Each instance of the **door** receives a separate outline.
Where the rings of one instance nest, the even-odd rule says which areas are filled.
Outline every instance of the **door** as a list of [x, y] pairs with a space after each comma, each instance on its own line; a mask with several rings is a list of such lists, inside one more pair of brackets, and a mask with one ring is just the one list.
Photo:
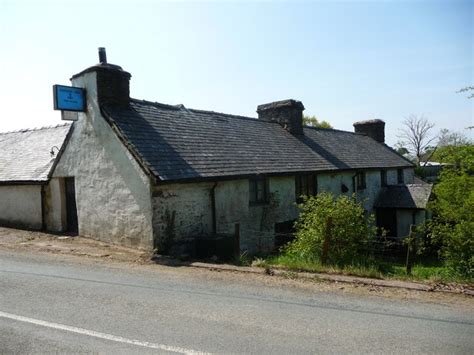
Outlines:
[[76, 202], [75, 187], [75, 179], [72, 177], [65, 179], [66, 206], [67, 231], [72, 234], [77, 235], [78, 233], [78, 222]]
[[397, 220], [396, 209], [378, 209], [377, 212], [377, 223], [378, 227], [380, 227], [384, 228], [387, 232], [387, 236], [392, 237], [397, 237]]

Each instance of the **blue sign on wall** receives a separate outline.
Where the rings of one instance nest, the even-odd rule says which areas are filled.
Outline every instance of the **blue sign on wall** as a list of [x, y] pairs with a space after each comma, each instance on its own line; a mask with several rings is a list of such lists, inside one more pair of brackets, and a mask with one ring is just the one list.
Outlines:
[[71, 87], [59, 85], [53, 85], [54, 103], [54, 110], [71, 111], [76, 111], [85, 112], [85, 93], [84, 89], [75, 87]]

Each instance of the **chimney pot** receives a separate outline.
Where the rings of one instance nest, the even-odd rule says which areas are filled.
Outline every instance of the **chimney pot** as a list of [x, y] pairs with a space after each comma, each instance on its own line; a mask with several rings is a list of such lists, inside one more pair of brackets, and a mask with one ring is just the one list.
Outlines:
[[106, 49], [103, 47], [99, 47], [98, 50], [99, 58], [99, 62], [102, 64], [107, 64]]
[[385, 139], [385, 135], [384, 131], [385, 127], [385, 121], [378, 119], [372, 119], [374, 120], [358, 121], [353, 124], [355, 132], [364, 134], [381, 143], [384, 143]]

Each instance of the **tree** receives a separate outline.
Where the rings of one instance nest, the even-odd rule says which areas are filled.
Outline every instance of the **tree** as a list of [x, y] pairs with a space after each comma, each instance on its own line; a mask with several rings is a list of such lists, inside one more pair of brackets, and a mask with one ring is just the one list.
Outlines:
[[432, 142], [438, 137], [432, 136], [431, 132], [435, 124], [428, 121], [424, 116], [411, 115], [403, 121], [404, 128], [400, 129], [401, 133], [397, 136], [401, 141], [400, 143], [406, 148], [416, 157], [416, 163], [419, 167], [423, 155]]
[[304, 125], [318, 128], [329, 128], [329, 129], [333, 128], [331, 124], [327, 121], [323, 120], [324, 121], [319, 121], [316, 116], [307, 116], [303, 115], [303, 123]]
[[369, 262], [368, 250], [367, 246], [375, 237], [377, 229], [374, 225], [374, 218], [371, 214], [367, 218], [362, 204], [347, 196], [341, 195], [336, 198], [330, 193], [323, 192], [315, 196], [304, 197], [304, 202], [298, 206], [301, 214], [295, 224], [296, 232], [296, 239], [287, 246], [286, 253], [291, 256], [309, 261], [319, 261], [323, 264], [332, 264], [340, 266]]
[[467, 138], [465, 134], [458, 132], [454, 132], [447, 129], [441, 129], [441, 130], [438, 137], [438, 142], [437, 146], [439, 147], [452, 146], [456, 147], [465, 145], [470, 144], [470, 140]]
[[442, 245], [441, 253], [450, 268], [459, 275], [470, 278], [474, 278], [474, 145], [470, 144], [458, 147], [450, 146], [442, 147], [436, 152], [441, 155], [440, 160], [455, 165], [443, 170], [440, 175], [439, 183], [435, 185], [434, 190], [435, 198], [430, 207], [433, 212], [433, 219], [430, 225], [432, 239]]

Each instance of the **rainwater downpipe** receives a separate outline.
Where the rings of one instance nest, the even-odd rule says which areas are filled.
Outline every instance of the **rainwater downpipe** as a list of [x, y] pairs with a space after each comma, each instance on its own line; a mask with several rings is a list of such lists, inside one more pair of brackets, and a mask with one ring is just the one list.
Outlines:
[[41, 230], [44, 231], [46, 230], [46, 202], [45, 198], [46, 192], [46, 185], [42, 184], [41, 187]]
[[210, 192], [211, 196], [211, 201], [212, 221], [212, 231], [214, 235], [217, 233], [217, 229], [216, 210], [216, 201], [215, 190], [218, 184], [218, 182], [214, 182], [214, 184], [212, 187]]

